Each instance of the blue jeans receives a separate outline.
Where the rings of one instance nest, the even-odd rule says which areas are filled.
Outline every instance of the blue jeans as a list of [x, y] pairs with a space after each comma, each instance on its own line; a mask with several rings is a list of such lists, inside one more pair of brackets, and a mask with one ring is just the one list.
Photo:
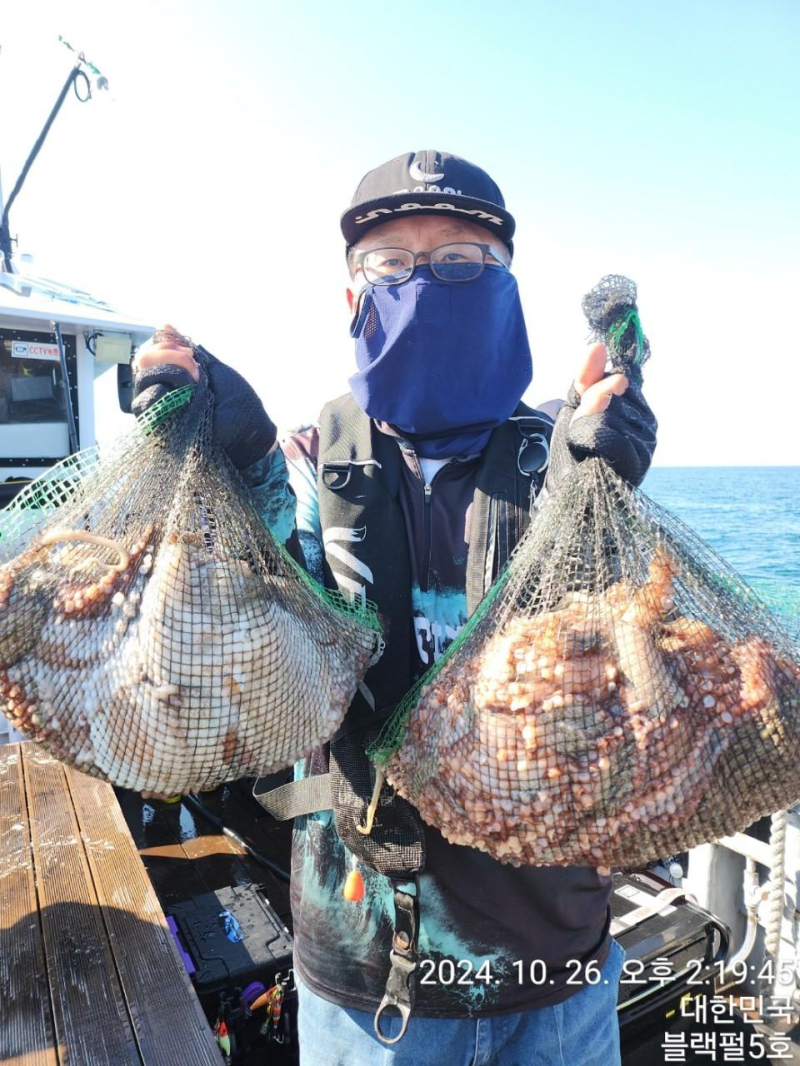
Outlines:
[[[374, 1035], [372, 1013], [340, 1007], [316, 995], [298, 981], [298, 1024], [301, 1066], [620, 1066], [619, 1033], [616, 1011], [618, 988], [625, 952], [614, 939], [597, 985], [587, 985], [564, 1002], [520, 1013], [465, 1019], [411, 1017], [405, 1036], [395, 1046], [385, 1047]], [[396, 1035], [400, 1027], [399, 1018], [394, 1011], [382, 1019], [382, 1031], [389, 1037]]]

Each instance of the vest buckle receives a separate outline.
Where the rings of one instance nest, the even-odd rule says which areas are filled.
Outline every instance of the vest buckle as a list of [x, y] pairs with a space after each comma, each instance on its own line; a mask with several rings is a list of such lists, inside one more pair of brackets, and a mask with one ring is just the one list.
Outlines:
[[339, 491], [345, 488], [349, 483], [351, 476], [351, 464], [346, 461], [330, 461], [324, 463], [322, 468], [321, 475], [322, 480], [326, 487], [333, 491]]

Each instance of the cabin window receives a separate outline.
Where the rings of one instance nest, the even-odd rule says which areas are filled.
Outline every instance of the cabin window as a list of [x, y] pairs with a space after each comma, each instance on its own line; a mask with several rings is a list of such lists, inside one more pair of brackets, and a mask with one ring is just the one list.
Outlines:
[[[0, 457], [8, 459], [43, 460], [50, 463], [69, 454], [67, 399], [55, 336], [51, 333], [0, 329]], [[63, 336], [67, 362], [70, 392], [77, 423], [78, 409], [75, 336]]]

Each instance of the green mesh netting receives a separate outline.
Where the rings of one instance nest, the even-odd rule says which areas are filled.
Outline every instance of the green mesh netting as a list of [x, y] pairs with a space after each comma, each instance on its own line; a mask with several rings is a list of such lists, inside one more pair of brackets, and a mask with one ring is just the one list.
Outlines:
[[[496, 584], [447, 653], [402, 704], [370, 752], [391, 785], [451, 842], [471, 845], [511, 864], [633, 866], [742, 829], [759, 817], [800, 800], [800, 656], [786, 629], [720, 556], [677, 519], [618, 478], [601, 459], [579, 463], [544, 504]], [[584, 303], [596, 335], [606, 338], [612, 365], [633, 377], [649, 352], [635, 312], [635, 287], [624, 278], [605, 279]]]
[[58, 758], [123, 787], [168, 794], [210, 788], [226, 781], [286, 767], [334, 734], [380, 643], [378, 621], [370, 604], [363, 610], [316, 585], [267, 531], [253, 507], [247, 488], [211, 436], [212, 397], [203, 373], [201, 383], [168, 394], [104, 455], [94, 448], [69, 458], [29, 485], [0, 516], [0, 701], [11, 723]]

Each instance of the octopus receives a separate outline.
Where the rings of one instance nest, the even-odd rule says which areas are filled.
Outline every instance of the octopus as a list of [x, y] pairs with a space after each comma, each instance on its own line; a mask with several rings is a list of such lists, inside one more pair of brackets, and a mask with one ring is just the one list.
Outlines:
[[703, 621], [678, 612], [673, 581], [681, 566], [667, 551], [657, 548], [641, 585], [622, 577], [600, 592], [567, 592], [551, 610], [510, 617], [497, 628], [483, 627], [425, 684], [408, 720], [404, 742], [385, 766], [385, 779], [452, 843], [473, 846], [508, 864], [634, 866], [743, 829], [761, 816], [798, 801], [800, 789], [800, 664], [761, 635], [729, 639]]
[[235, 778], [267, 773], [286, 767], [332, 737], [379, 647], [377, 632], [352, 611], [336, 609], [288, 562], [259, 568], [246, 551], [232, 557], [202, 535], [149, 524], [121, 539], [82, 529], [49, 528], [0, 570], [0, 707], [13, 725], [60, 760], [119, 786], [163, 795], [213, 788]]

